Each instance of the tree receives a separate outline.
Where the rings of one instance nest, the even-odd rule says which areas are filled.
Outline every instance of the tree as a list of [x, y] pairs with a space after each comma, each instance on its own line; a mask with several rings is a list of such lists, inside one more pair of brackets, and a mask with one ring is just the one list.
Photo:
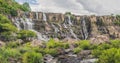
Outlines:
[[31, 9], [29, 5], [30, 4], [26, 2], [21, 6], [23, 6], [23, 10], [26, 11], [31, 11]]

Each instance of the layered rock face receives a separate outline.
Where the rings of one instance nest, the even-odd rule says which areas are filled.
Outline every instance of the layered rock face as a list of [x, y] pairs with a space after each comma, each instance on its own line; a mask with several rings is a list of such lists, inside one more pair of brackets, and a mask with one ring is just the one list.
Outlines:
[[[37, 31], [37, 33], [39, 32], [42, 37], [46, 36], [48, 38], [57, 38], [62, 39], [66, 38], [81, 39], [88, 39], [92, 37], [94, 37], [98, 35], [106, 35], [111, 38], [113, 39], [118, 38], [120, 38], [120, 26], [113, 24], [117, 21], [120, 20], [120, 19], [114, 16], [93, 16], [95, 15], [87, 16], [72, 15], [68, 14], [53, 13], [49, 13], [35, 12], [32, 12], [23, 14], [20, 15], [19, 13], [19, 17], [14, 18], [13, 21], [16, 26], [22, 29], [30, 29], [30, 26], [32, 27], [31, 29]], [[27, 23], [23, 23], [22, 19], [23, 20], [25, 20], [23, 21]], [[18, 24], [15, 23], [18, 22], [19, 22], [19, 27]], [[26, 28], [27, 27], [29, 28]]]

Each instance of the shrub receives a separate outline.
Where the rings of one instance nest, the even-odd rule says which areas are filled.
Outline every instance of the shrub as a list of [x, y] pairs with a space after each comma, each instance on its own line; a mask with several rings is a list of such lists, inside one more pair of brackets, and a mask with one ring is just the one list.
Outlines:
[[15, 60], [19, 60], [17, 59], [20, 58], [21, 54], [20, 53], [17, 49], [5, 48], [1, 48], [0, 55], [1, 56], [0, 59], [0, 63], [9, 63], [11, 58]]
[[49, 54], [53, 56], [56, 56], [58, 53], [57, 49], [53, 49], [45, 48], [44, 51], [45, 54]]
[[21, 45], [17, 42], [8, 42], [7, 44], [6, 42], [6, 47], [12, 48], [16, 48]]
[[58, 45], [58, 43], [53, 40], [55, 39], [51, 39], [46, 43], [46, 47], [49, 48], [56, 48]]
[[120, 49], [114, 48], [113, 48], [103, 51], [102, 55], [100, 55], [98, 63], [119, 63], [120, 61]]
[[42, 54], [41, 53], [31, 52], [26, 52], [25, 54], [24, 52], [22, 59], [23, 59], [23, 63], [42, 63]]
[[86, 50], [90, 49], [90, 45], [91, 46], [88, 40], [83, 40], [77, 43], [76, 44], [76, 45], [84, 50]]
[[112, 47], [116, 48], [120, 48], [120, 40], [111, 40]]
[[21, 30], [18, 34], [18, 38], [21, 39], [25, 41], [31, 41], [31, 39], [36, 37], [36, 33], [32, 31], [28, 30]]
[[0, 34], [0, 39], [3, 41], [12, 41], [17, 39], [16, 36], [16, 34], [11, 32], [4, 32]]
[[76, 54], [80, 52], [82, 49], [78, 47], [76, 48], [74, 48], [73, 52]]
[[109, 49], [113, 47], [109, 44], [102, 44], [100, 45], [99, 45], [95, 48], [93, 49], [92, 53], [95, 57], [99, 57], [102, 53], [103, 51]]

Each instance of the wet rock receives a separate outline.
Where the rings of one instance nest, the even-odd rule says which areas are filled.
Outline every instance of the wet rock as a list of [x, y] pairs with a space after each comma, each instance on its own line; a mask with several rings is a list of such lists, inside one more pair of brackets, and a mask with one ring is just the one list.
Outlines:
[[55, 60], [54, 57], [48, 54], [47, 53], [44, 57], [44, 63], [57, 63], [57, 57]]
[[85, 59], [80, 62], [81, 63], [94, 63], [98, 60], [96, 59]]
[[90, 58], [89, 59], [93, 57], [89, 55], [91, 55], [91, 50], [82, 50], [79, 54], [78, 52], [78, 57], [82, 59], [86, 58]]
[[59, 62], [60, 63], [80, 63], [80, 62], [79, 58], [73, 56], [63, 55], [65, 56], [60, 56], [58, 60]]

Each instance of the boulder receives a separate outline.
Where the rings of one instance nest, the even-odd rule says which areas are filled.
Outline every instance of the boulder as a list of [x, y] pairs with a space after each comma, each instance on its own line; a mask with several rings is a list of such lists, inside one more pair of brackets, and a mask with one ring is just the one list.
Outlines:
[[37, 40], [33, 40], [31, 43], [31, 46], [43, 46], [43, 45], [42, 41], [35, 39]]
[[0, 41], [0, 47], [4, 46], [6, 44], [4, 42]]

